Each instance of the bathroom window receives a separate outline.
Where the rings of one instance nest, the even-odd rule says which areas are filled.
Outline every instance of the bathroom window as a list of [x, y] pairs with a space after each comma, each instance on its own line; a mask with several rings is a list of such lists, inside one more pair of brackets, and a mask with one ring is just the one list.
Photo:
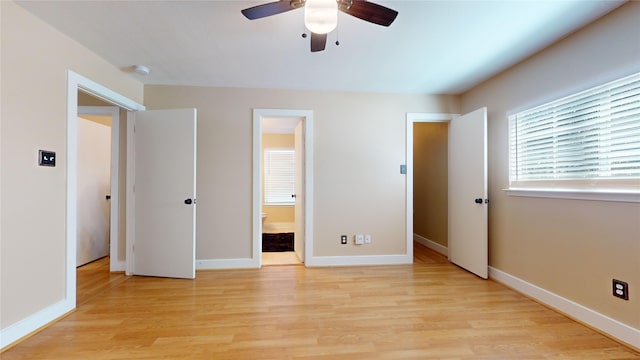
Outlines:
[[292, 195], [295, 193], [295, 153], [293, 149], [265, 149], [264, 154], [264, 203], [267, 205], [292, 205], [296, 202]]

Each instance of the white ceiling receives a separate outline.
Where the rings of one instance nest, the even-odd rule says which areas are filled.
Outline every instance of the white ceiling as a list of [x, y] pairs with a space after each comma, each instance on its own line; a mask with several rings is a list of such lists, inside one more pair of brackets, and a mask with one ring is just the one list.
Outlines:
[[[267, 18], [249, 21], [240, 14], [241, 9], [272, 1], [18, 1], [23, 7], [128, 73], [134, 64], [143, 64], [151, 68], [151, 74], [145, 77], [131, 73], [146, 84], [188, 85], [226, 87], [274, 88], [402, 93], [459, 94], [552, 43], [619, 6], [623, 1], [574, 0], [502, 1], [373, 1], [399, 11], [397, 19], [388, 29], [340, 13], [338, 30], [330, 33], [326, 51], [315, 53], [309, 52], [309, 38], [304, 39], [303, 8]], [[339, 33], [340, 46], [335, 46], [336, 33]]]

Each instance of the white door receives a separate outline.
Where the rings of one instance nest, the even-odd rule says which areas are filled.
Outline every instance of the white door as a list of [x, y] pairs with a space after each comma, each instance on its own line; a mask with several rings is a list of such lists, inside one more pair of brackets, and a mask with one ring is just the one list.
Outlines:
[[305, 203], [304, 180], [305, 168], [304, 157], [304, 121], [299, 121], [295, 128], [294, 137], [295, 163], [295, 211], [294, 249], [297, 256], [301, 262], [305, 262]]
[[79, 266], [109, 255], [110, 205], [106, 195], [110, 195], [111, 155], [111, 128], [107, 125], [78, 117], [77, 170], [77, 227], [76, 265]]
[[142, 111], [136, 113], [134, 128], [134, 209], [135, 217], [132, 261], [129, 263], [132, 274], [137, 275], [181, 278], [195, 278], [196, 170], [196, 109]]
[[449, 168], [448, 172], [449, 180], [449, 222], [448, 233], [449, 259], [455, 264], [483, 278], [488, 278], [488, 219], [487, 176], [487, 157], [486, 136], [487, 108], [482, 108], [468, 114], [461, 116], [450, 121], [449, 130]]

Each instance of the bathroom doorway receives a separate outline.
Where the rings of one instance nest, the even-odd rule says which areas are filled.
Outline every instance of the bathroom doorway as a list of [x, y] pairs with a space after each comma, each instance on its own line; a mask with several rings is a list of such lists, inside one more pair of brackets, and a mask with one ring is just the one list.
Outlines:
[[296, 179], [299, 174], [297, 168], [299, 155], [295, 149], [296, 137], [295, 130], [304, 119], [296, 117], [263, 117], [262, 122], [262, 152], [263, 156], [262, 175], [262, 188], [263, 192], [261, 212], [262, 226], [262, 265], [293, 265], [302, 264], [302, 260], [295, 253], [296, 214], [296, 201], [297, 197], [296, 184]]
[[267, 265], [300, 265], [304, 263], [311, 249], [312, 232], [310, 223], [312, 203], [310, 175], [312, 170], [310, 137], [312, 117], [312, 112], [305, 110], [254, 109], [254, 258], [259, 261], [258, 266]]

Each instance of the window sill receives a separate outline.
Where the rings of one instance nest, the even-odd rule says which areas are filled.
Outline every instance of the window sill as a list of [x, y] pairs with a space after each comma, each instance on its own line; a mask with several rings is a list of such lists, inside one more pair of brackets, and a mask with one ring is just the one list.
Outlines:
[[583, 189], [543, 188], [509, 188], [504, 190], [508, 196], [530, 197], [564, 199], [587, 200], [601, 201], [626, 202], [640, 203], [640, 191], [635, 190], [613, 189]]

